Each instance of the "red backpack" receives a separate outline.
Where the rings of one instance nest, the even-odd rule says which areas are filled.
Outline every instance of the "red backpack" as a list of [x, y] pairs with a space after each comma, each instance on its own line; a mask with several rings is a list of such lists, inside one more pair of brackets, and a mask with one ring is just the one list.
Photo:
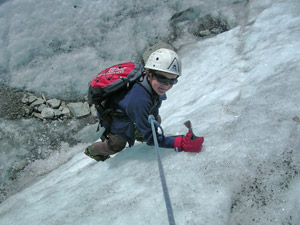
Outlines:
[[110, 97], [124, 89], [129, 89], [138, 79], [142, 77], [144, 70], [143, 64], [137, 63], [128, 62], [116, 65], [115, 65], [106, 69], [101, 72], [91, 81], [88, 92], [88, 100], [89, 104], [94, 104], [98, 112], [99, 112], [100, 120], [109, 120], [108, 114], [113, 113], [113, 111], [109, 109], [105, 109], [102, 103]]

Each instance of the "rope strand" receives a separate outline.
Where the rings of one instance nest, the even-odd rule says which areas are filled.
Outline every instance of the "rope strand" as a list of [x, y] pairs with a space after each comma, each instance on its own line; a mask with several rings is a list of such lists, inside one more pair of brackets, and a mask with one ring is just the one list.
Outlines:
[[165, 178], [163, 167], [161, 160], [161, 158], [158, 144], [156, 132], [154, 124], [155, 123], [161, 130], [163, 134], [163, 131], [161, 127], [157, 121], [155, 120], [153, 115], [149, 115], [148, 120], [151, 124], [152, 131], [153, 135], [154, 145], [155, 143], [155, 149], [157, 157], [159, 170], [162, 187], [164, 195], [165, 202], [167, 210], [168, 215], [169, 225], [175, 225], [175, 221], [174, 217], [171, 203], [168, 190], [167, 185]]

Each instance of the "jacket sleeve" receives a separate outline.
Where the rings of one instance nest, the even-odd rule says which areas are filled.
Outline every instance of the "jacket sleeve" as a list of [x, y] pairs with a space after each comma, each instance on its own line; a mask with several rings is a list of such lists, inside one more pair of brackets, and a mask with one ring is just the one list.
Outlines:
[[[150, 145], [154, 145], [153, 136], [152, 132], [151, 125], [148, 121], [148, 116], [149, 116], [152, 105], [152, 101], [148, 93], [143, 90], [143, 88], [137, 88], [133, 93], [132, 91], [129, 95], [125, 96], [128, 97], [126, 110], [125, 112], [130, 119], [135, 122], [136, 126], [139, 128], [143, 135], [144, 140], [146, 140], [147, 144]], [[175, 138], [173, 137], [166, 137], [162, 135], [157, 133], [158, 142], [160, 147], [169, 148], [173, 148]], [[153, 112], [155, 118], [157, 118], [158, 114], [158, 109]]]

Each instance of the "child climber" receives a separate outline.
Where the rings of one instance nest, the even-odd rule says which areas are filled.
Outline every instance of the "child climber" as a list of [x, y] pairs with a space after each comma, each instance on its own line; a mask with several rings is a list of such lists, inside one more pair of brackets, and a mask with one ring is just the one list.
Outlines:
[[[177, 53], [169, 49], [162, 48], [153, 52], [149, 57], [144, 67], [143, 79], [135, 83], [131, 89], [116, 94], [107, 100], [106, 106], [115, 111], [125, 114], [125, 116], [112, 116], [110, 123], [103, 126], [110, 131], [101, 142], [96, 142], [89, 146], [85, 150], [85, 154], [98, 161], [103, 161], [109, 158], [109, 156], [123, 150], [128, 142], [129, 146], [132, 147], [136, 139], [136, 134], [138, 130], [141, 134], [143, 140], [149, 145], [154, 145], [151, 125], [148, 121], [149, 114], [153, 114], [156, 120], [160, 123], [159, 111], [162, 101], [166, 99], [166, 93], [177, 83], [177, 79], [181, 74], [181, 61]], [[200, 152], [204, 138], [202, 137], [194, 137], [191, 128], [186, 136], [170, 137], [157, 133], [157, 137], [159, 146], [165, 148], [172, 148], [178, 152], [184, 151], [187, 152]]]

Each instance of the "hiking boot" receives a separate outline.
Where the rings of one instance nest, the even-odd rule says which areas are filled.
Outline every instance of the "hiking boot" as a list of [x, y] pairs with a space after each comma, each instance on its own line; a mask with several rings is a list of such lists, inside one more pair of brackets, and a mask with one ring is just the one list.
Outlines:
[[92, 155], [92, 147], [91, 145], [89, 146], [85, 149], [84, 153], [91, 158], [97, 161], [105, 161], [106, 159], [110, 158], [110, 156], [98, 155]]

